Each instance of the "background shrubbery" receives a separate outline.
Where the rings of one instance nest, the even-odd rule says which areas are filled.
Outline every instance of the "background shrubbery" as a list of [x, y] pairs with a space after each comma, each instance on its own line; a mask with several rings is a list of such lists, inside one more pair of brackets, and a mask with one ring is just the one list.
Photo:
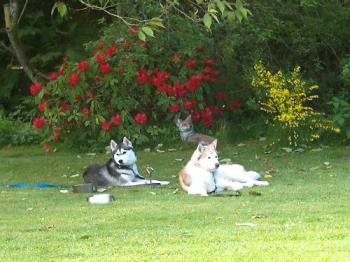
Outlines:
[[[260, 111], [258, 102], [261, 98], [250, 85], [254, 72], [253, 66], [260, 61], [272, 72], [292, 72], [296, 65], [300, 65], [303, 80], [319, 86], [317, 92], [318, 98], [307, 105], [335, 120], [336, 126], [341, 128], [343, 138], [350, 138], [348, 128], [350, 124], [349, 108], [350, 94], [349, 90], [350, 80], [350, 48], [349, 44], [350, 4], [346, 1], [304, 0], [302, 1], [246, 1], [247, 7], [253, 14], [241, 23], [228, 24], [224, 21], [212, 25], [211, 32], [207, 32], [200, 24], [196, 23], [176, 12], [169, 13], [164, 20], [165, 29], [155, 31], [155, 38], [148, 38], [149, 48], [136, 48], [140, 43], [135, 36], [131, 41], [132, 47], [125, 56], [130, 57], [135, 56], [137, 63], [123, 63], [126, 74], [122, 81], [116, 71], [122, 62], [117, 59], [108, 61], [113, 67], [114, 76], [106, 76], [105, 86], [122, 85], [122, 93], [110, 93], [118, 96], [111, 105], [113, 112], [98, 112], [99, 118], [95, 123], [95, 127], [88, 126], [81, 129], [61, 129], [62, 134], [69, 131], [69, 136], [73, 142], [88, 140], [93, 144], [98, 140], [103, 144], [111, 136], [128, 135], [142, 143], [152, 143], [150, 137], [175, 137], [176, 131], [172, 121], [177, 109], [175, 105], [179, 103], [182, 116], [188, 113], [185, 109], [184, 100], [157, 93], [153, 84], [135, 85], [135, 79], [141, 67], [147, 67], [147, 74], [152, 74], [156, 68], [170, 73], [172, 86], [176, 81], [185, 82], [191, 76], [185, 62], [194, 58], [199, 64], [194, 74], [203, 69], [205, 58], [209, 57], [215, 60], [215, 70], [220, 72], [215, 82], [203, 85], [200, 92], [189, 98], [199, 100], [197, 111], [202, 111], [207, 107], [211, 109], [214, 130], [225, 127], [229, 136], [239, 133], [248, 134], [251, 130], [256, 135], [265, 135], [268, 129], [265, 125], [266, 115]], [[98, 63], [91, 64], [95, 57], [94, 52], [99, 42], [105, 43], [104, 53], [113, 43], [120, 44], [131, 36], [126, 28], [102, 13], [77, 11], [73, 8], [80, 6], [74, 1], [65, 1], [70, 8], [67, 16], [62, 18], [57, 15], [50, 16], [52, 4], [33, 1], [24, 16], [18, 30], [18, 35], [33, 67], [45, 75], [59, 71], [62, 64], [66, 63], [70, 67], [66, 74], [72, 74], [81, 60], [88, 60], [94, 71], [98, 70]], [[15, 69], [16, 63], [11, 54], [5, 50], [0, 50], [1, 87], [0, 100], [7, 115], [13, 112], [20, 103], [22, 119], [31, 121], [40, 115], [36, 105], [28, 103], [29, 83], [20, 71]], [[126, 0], [123, 7], [131, 15], [141, 13], [145, 17], [158, 15], [158, 2], [149, 1], [134, 8]], [[117, 133], [101, 132], [101, 124], [116, 114], [121, 114], [125, 126], [120, 128]], [[148, 126], [133, 125], [136, 113], [147, 113]], [[133, 112], [123, 112], [123, 101], [136, 106]], [[71, 117], [82, 117], [82, 108], [78, 108]], [[150, 109], [151, 99], [158, 107], [156, 114]], [[57, 125], [52, 127], [48, 139], [54, 134], [53, 128], [63, 128]], [[0, 36], [6, 40], [5, 30], [1, 29]], [[200, 47], [205, 47], [204, 53], [197, 53]], [[69, 61], [63, 62], [63, 57], [69, 57]], [[132, 90], [126, 93], [128, 84]], [[89, 79], [82, 80], [90, 85]], [[198, 126], [204, 131], [208, 130], [204, 127]], [[47, 82], [43, 76], [41, 82]], [[228, 106], [236, 110], [229, 111]], [[143, 93], [137, 93], [141, 88]], [[41, 9], [35, 8], [40, 4]], [[91, 103], [88, 108], [91, 112]]]

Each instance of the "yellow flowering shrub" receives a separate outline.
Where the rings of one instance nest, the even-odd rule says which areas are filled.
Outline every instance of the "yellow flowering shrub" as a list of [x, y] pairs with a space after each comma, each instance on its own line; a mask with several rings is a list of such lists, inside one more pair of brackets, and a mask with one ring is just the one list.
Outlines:
[[319, 88], [317, 85], [310, 85], [301, 79], [300, 66], [296, 66], [290, 75], [286, 75], [280, 70], [274, 74], [268, 71], [261, 63], [257, 63], [254, 67], [256, 74], [253, 78], [251, 83], [254, 88], [260, 90], [261, 98], [259, 102], [261, 110], [269, 114], [274, 124], [278, 124], [287, 133], [289, 145], [296, 146], [303, 140], [310, 141], [319, 140], [321, 131], [330, 131], [339, 132], [340, 130], [333, 127], [332, 122], [322, 118], [323, 114], [317, 111], [310, 106], [311, 102], [318, 99], [318, 95], [312, 93]]

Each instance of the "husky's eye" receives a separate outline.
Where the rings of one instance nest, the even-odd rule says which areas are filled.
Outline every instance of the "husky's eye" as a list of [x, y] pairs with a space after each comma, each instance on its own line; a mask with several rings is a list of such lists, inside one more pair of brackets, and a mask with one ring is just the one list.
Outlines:
[[122, 155], [126, 154], [126, 152], [125, 150], [122, 154], [124, 154]]
[[209, 159], [211, 159], [210, 155], [208, 158]]

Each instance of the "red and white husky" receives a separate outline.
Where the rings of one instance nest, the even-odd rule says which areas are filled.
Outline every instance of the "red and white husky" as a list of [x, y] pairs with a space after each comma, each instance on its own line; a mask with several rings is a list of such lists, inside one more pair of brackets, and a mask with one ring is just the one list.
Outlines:
[[198, 194], [202, 196], [206, 196], [210, 193], [215, 192], [220, 192], [226, 190], [231, 190], [238, 191], [244, 187], [263, 186], [267, 186], [270, 184], [266, 181], [261, 181], [257, 180], [261, 177], [257, 172], [251, 171], [246, 171], [243, 166], [236, 164], [228, 164], [220, 165], [217, 152], [216, 150], [217, 140], [215, 140], [208, 145], [199, 144], [197, 148], [194, 152], [190, 160], [184, 168], [180, 171], [179, 176], [180, 184], [184, 191], [188, 192], [188, 194]]

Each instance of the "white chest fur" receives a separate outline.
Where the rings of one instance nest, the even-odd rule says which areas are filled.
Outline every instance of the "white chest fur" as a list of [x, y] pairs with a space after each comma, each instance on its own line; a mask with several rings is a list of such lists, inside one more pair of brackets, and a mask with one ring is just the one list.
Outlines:
[[207, 171], [203, 169], [198, 167], [195, 165], [190, 161], [186, 166], [186, 172], [190, 178], [191, 180], [191, 187], [199, 190], [203, 189], [207, 192], [205, 193], [213, 192], [215, 189], [215, 182], [214, 178], [213, 173]]

